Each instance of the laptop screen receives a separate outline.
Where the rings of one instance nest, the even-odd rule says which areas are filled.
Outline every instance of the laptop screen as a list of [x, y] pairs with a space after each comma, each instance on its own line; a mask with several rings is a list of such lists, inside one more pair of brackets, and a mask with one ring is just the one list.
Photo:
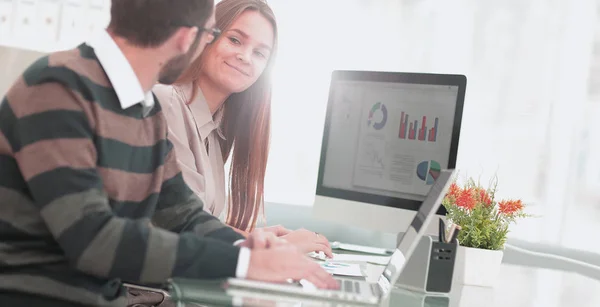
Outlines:
[[442, 170], [414, 218], [411, 224], [400, 240], [399, 244], [392, 256], [388, 264], [380, 277], [378, 282], [382, 290], [385, 294], [398, 279], [406, 263], [424, 232], [424, 230], [435, 214], [441, 204], [443, 198], [448, 190], [454, 170]]

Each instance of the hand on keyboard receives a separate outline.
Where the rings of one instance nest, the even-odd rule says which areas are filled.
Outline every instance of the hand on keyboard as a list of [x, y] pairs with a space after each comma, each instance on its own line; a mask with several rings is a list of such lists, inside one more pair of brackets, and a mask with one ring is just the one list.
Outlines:
[[299, 229], [281, 237], [297, 247], [301, 251], [305, 253], [314, 252], [323, 252], [327, 257], [332, 258], [333, 256], [331, 247], [328, 240], [324, 235], [304, 229]]
[[267, 249], [253, 249], [250, 256], [250, 263], [246, 279], [269, 282], [285, 283], [288, 279], [297, 280], [305, 280], [311, 283], [316, 287], [322, 289], [339, 289], [338, 282], [317, 263], [304, 255], [295, 248], [290, 246], [284, 246]]
[[307, 254], [310, 257], [314, 259], [325, 261], [329, 258], [322, 252], [311, 252]]
[[301, 279], [299, 282], [302, 286], [304, 289], [309, 290], [316, 290], [317, 288], [314, 284], [305, 279]]
[[270, 232], [266, 232], [260, 229], [256, 229], [256, 230], [249, 234], [246, 240], [238, 245], [242, 247], [247, 247], [251, 249], [258, 249], [271, 248], [276, 246], [289, 245], [287, 241], [278, 237], [274, 234]]
[[280, 225], [274, 225], [276, 226], [271, 226], [258, 228], [256, 229], [260, 229], [263, 231], [272, 233], [278, 237], [286, 235], [292, 232], [292, 230], [290, 230]]

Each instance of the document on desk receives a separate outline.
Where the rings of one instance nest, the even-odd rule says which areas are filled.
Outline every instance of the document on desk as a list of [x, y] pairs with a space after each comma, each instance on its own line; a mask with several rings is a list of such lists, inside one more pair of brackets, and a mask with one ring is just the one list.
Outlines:
[[375, 256], [371, 255], [349, 254], [341, 254], [333, 253], [333, 258], [327, 258], [324, 253], [320, 252], [321, 253], [310, 252], [308, 256], [318, 260], [326, 261], [328, 260], [332, 261], [347, 262], [365, 262], [374, 264], [379, 265], [388, 265], [390, 258], [389, 256]]
[[333, 275], [346, 276], [351, 276], [360, 277], [364, 276], [362, 272], [359, 264], [351, 263], [345, 263], [333, 261], [326, 261], [319, 264], [329, 273]]
[[390, 258], [389, 256], [375, 256], [367, 255], [345, 254], [341, 254], [333, 253], [333, 260], [343, 262], [366, 262], [381, 265], [388, 265]]
[[386, 255], [392, 255], [393, 251], [382, 248], [378, 248], [374, 247], [358, 245], [338, 242], [339, 241], [335, 241], [330, 244], [332, 249], [344, 250], [348, 251], [365, 253], [385, 256]]

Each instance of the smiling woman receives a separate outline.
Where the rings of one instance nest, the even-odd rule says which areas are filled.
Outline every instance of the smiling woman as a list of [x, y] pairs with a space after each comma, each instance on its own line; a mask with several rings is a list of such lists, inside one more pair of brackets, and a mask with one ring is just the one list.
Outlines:
[[[204, 202], [205, 210], [222, 219], [229, 225], [242, 233], [248, 233], [255, 229], [259, 215], [264, 214], [264, 181], [268, 156], [271, 121], [271, 71], [277, 47], [277, 26], [272, 10], [263, 0], [223, 0], [217, 4], [215, 12], [216, 27], [223, 32], [189, 68], [173, 86], [156, 85], [154, 91], [163, 106], [169, 127], [169, 138], [173, 145], [186, 182], [190, 187]], [[331, 256], [330, 244], [325, 237], [306, 230], [291, 231], [278, 226], [262, 229], [273, 232], [307, 252], [322, 251]], [[231, 170], [229, 176], [229, 199], [226, 199], [225, 180], [225, 162], [231, 157]]]
[[213, 112], [219, 107], [218, 102], [233, 93], [241, 93], [254, 84], [264, 71], [269, 61], [274, 43], [274, 35], [273, 30], [264, 30], [273, 28], [270, 23], [259, 11], [247, 10], [240, 15], [223, 34], [223, 39], [218, 41], [215, 46], [206, 51], [204, 65], [200, 72], [205, 76], [198, 79], [204, 95], [214, 95], [215, 99], [208, 99], [209, 106]]
[[[272, 12], [265, 2], [257, 0], [225, 0], [218, 4], [215, 11], [216, 27], [222, 30], [220, 37], [207, 47], [201, 56], [188, 69], [172, 87], [157, 85], [153, 90], [165, 107], [171, 141], [174, 145], [186, 182], [204, 202], [206, 210], [216, 216], [220, 216], [230, 225], [243, 231], [253, 230], [263, 202], [263, 185], [266, 166], [270, 128], [270, 98], [271, 94], [270, 73], [273, 55], [276, 48], [276, 23]], [[226, 202], [224, 164], [232, 153], [232, 170], [230, 176], [230, 199]]]

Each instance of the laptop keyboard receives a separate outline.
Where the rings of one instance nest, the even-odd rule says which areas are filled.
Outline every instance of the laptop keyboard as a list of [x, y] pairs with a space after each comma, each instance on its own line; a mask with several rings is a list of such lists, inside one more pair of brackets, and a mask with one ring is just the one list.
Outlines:
[[343, 280], [337, 279], [340, 284], [340, 291], [343, 292], [347, 293], [360, 294], [360, 282], [356, 281], [348, 280]]
[[346, 299], [356, 300], [371, 303], [375, 303], [378, 296], [377, 293], [381, 293], [378, 288], [378, 284], [368, 284], [364, 281], [357, 281], [344, 279], [340, 279], [336, 278], [340, 285], [340, 289], [336, 291], [331, 291], [329, 295], [331, 297], [336, 297]]

